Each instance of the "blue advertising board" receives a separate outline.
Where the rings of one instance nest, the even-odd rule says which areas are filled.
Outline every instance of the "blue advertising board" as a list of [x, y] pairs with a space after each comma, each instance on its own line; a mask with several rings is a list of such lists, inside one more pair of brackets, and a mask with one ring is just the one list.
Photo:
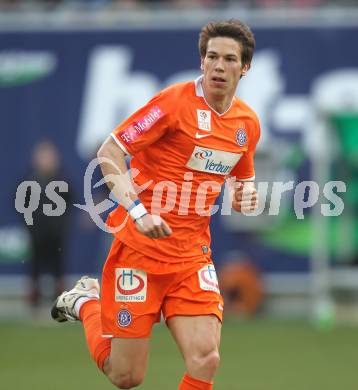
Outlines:
[[[0, 156], [1, 178], [0, 205], [0, 273], [25, 273], [27, 250], [12, 256], [16, 249], [23, 244], [20, 232], [24, 230], [24, 217], [15, 210], [15, 195], [17, 186], [28, 170], [33, 146], [43, 138], [49, 138], [56, 144], [62, 157], [63, 167], [74, 191], [74, 203], [83, 204], [83, 178], [88, 162], [93, 158], [98, 147], [115, 126], [158, 91], [169, 83], [192, 79], [201, 73], [197, 46], [198, 30], [120, 30], [116, 31], [64, 31], [0, 32], [0, 99], [1, 151]], [[263, 136], [261, 150], [273, 154], [282, 154], [281, 139], [288, 144], [309, 143], [311, 135], [302, 129], [314, 103], [314, 92], [317, 82], [331, 75], [344, 73], [345, 77], [358, 69], [358, 52], [352, 48], [352, 37], [358, 35], [358, 27], [336, 28], [258, 28], [254, 30], [257, 42], [256, 56], [248, 76], [239, 87], [239, 93], [258, 113], [261, 120]], [[233, 251], [245, 252], [265, 271], [306, 271], [308, 267], [308, 253], [271, 245], [261, 240], [253, 233], [236, 232], [234, 228], [228, 228], [220, 216], [214, 215], [212, 225], [214, 258], [219, 264]], [[86, 212], [71, 205], [71, 221], [66, 248], [66, 272], [71, 273], [92, 273], [100, 271], [110, 237], [92, 224]], [[309, 175], [305, 167], [302, 176]], [[274, 170], [271, 179], [276, 180]]]

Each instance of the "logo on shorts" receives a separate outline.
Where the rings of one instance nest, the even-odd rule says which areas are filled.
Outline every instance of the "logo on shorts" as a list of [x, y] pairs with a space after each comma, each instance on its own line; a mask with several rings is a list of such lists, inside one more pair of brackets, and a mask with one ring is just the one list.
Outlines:
[[132, 321], [132, 317], [131, 313], [127, 310], [124, 309], [120, 311], [117, 316], [118, 325], [121, 327], [126, 327], [130, 325]]
[[147, 283], [147, 275], [144, 271], [135, 269], [125, 268], [116, 268], [115, 291], [115, 302], [142, 302], [146, 301]]
[[199, 282], [201, 290], [213, 291], [219, 293], [220, 293], [217, 276], [216, 273], [214, 266], [211, 264], [205, 266], [198, 271]]

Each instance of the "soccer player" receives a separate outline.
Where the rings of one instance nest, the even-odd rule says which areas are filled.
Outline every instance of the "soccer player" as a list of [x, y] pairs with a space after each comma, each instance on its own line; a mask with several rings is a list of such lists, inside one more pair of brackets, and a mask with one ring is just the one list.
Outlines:
[[[117, 127], [103, 144], [98, 153], [104, 177], [121, 205], [109, 215], [108, 225], [116, 229], [115, 238], [103, 270], [101, 299], [97, 280], [83, 276], [72, 290], [59, 296], [52, 310], [52, 317], [58, 321], [82, 320], [90, 353], [99, 367], [118, 388], [125, 389], [136, 387], [142, 382], [146, 370], [151, 330], [154, 323], [159, 321], [162, 315], [184, 358], [186, 371], [179, 385], [179, 390], [212, 389], [214, 376], [219, 364], [219, 348], [223, 305], [213, 264], [211, 259], [209, 222], [215, 201], [226, 178], [233, 177], [237, 180], [232, 191], [232, 206], [236, 211], [249, 212], [257, 207], [257, 195], [254, 183], [254, 154], [260, 131], [258, 119], [253, 111], [234, 94], [240, 79], [249, 70], [255, 44], [253, 34], [245, 24], [236, 20], [210, 23], [202, 28], [199, 40], [202, 76], [196, 80], [177, 84], [164, 89], [145, 105]], [[124, 155], [131, 155], [132, 176], [128, 175]]]

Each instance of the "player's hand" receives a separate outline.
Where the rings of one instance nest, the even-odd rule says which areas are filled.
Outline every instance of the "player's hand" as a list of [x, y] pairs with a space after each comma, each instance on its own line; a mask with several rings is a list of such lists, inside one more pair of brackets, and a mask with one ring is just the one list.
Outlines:
[[137, 220], [136, 220], [135, 224], [138, 231], [142, 234], [150, 238], [156, 239], [166, 237], [172, 234], [172, 231], [168, 224], [160, 217], [161, 216], [156, 215], [147, 214]]
[[258, 196], [257, 191], [253, 182], [246, 182], [240, 184], [238, 188], [236, 188], [233, 195], [232, 206], [235, 211], [241, 212], [245, 214], [255, 210], [258, 206]]

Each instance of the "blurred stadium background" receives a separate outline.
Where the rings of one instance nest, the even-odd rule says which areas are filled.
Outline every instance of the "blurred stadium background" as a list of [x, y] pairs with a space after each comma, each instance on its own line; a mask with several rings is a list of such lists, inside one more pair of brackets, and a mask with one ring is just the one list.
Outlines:
[[[61, 250], [65, 263], [65, 285], [69, 285], [81, 274], [99, 275], [112, 237], [96, 227], [87, 212], [72, 205], [84, 203], [84, 173], [98, 146], [115, 125], [167, 84], [194, 78], [199, 74], [197, 40], [200, 27], [207, 21], [234, 18], [242, 19], [253, 28], [258, 44], [250, 73], [240, 84], [238, 94], [256, 110], [261, 120], [263, 134], [256, 158], [257, 181], [268, 182], [269, 191], [274, 181], [299, 182], [313, 180], [320, 185], [320, 195], [316, 206], [304, 211], [304, 219], [297, 219], [294, 211], [292, 190], [282, 195], [279, 216], [269, 216], [270, 195], [262, 205], [264, 212], [260, 217], [214, 215], [212, 225], [214, 258], [227, 302], [227, 322], [223, 332], [222, 361], [216, 388], [222, 390], [341, 389], [352, 390], [357, 388], [356, 364], [358, 339], [358, 114], [358, 2], [351, 0], [186, 0], [158, 1], [124, 0], [42, 1], [0, 0], [0, 105], [1, 109], [0, 274], [0, 388], [6, 390], [32, 388], [39, 390], [74, 389], [80, 386], [88, 390], [112, 388], [88, 359], [80, 326], [59, 326], [50, 322], [48, 312], [54, 289], [54, 281], [46, 276], [39, 281], [45, 296], [35, 310], [29, 303], [29, 260], [32, 249], [23, 216], [15, 210], [16, 188], [28, 172], [33, 147], [43, 139], [50, 139], [58, 149], [71, 190], [71, 202], [68, 206], [70, 224]], [[163, 325], [155, 329], [149, 375], [142, 389], [175, 389], [183, 369], [180, 358]], [[340, 180], [346, 182], [347, 192], [340, 194], [346, 204], [343, 213], [336, 217], [322, 217], [319, 206], [327, 201], [322, 195], [323, 184], [330, 180]], [[94, 189], [96, 204], [107, 196], [105, 188]]]

